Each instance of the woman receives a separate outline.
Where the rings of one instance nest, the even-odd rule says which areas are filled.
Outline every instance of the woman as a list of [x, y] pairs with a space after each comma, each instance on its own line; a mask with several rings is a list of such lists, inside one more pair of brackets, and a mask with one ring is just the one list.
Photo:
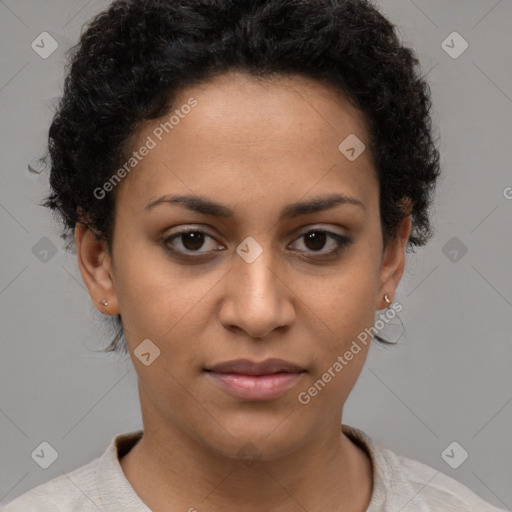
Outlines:
[[101, 458], [31, 490], [5, 507], [6, 512], [26, 510], [205, 511], [237, 510], [252, 511], [498, 511], [462, 484], [425, 465], [377, 445], [365, 432], [342, 423], [343, 407], [364, 366], [377, 310], [399, 311], [393, 299], [404, 270], [406, 249], [424, 245], [431, 235], [428, 212], [439, 171], [439, 155], [431, 135], [429, 88], [418, 74], [415, 53], [400, 44], [392, 24], [365, 0], [279, 0], [251, 2], [189, 0], [117, 0], [92, 21], [73, 54], [63, 98], [49, 132], [52, 192], [44, 204], [61, 215], [65, 232], [74, 234], [79, 269], [97, 310], [116, 319], [119, 331], [108, 349], [129, 353], [138, 376], [144, 430], [117, 435]]

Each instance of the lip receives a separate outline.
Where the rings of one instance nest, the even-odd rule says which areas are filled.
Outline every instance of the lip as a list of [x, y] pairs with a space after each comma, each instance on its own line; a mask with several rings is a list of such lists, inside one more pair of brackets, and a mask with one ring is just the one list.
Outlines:
[[294, 364], [281, 359], [272, 358], [259, 362], [242, 359], [229, 361], [217, 364], [205, 370], [207, 376], [224, 391], [237, 398], [247, 400], [268, 400], [277, 398], [295, 386], [306, 370]]
[[223, 373], [251, 375], [266, 375], [284, 372], [289, 373], [299, 373], [305, 370], [297, 365], [282, 359], [270, 358], [260, 362], [256, 362], [246, 359], [238, 359], [219, 363], [207, 369], [207, 371]]

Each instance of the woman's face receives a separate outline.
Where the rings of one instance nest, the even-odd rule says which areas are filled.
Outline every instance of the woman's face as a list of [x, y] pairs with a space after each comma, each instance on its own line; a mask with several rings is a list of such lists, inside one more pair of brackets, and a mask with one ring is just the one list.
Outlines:
[[[112, 260], [107, 256], [101, 261], [102, 279], [83, 276], [96, 299], [108, 298], [108, 314], [121, 313], [130, 353], [138, 378], [145, 430], [179, 431], [232, 458], [250, 441], [265, 459], [272, 459], [314, 439], [330, 422], [339, 422], [343, 406], [361, 371], [369, 345], [360, 343], [361, 350], [338, 371], [331, 369], [364, 330], [374, 325], [376, 309], [385, 309], [384, 292], [392, 299], [403, 270], [405, 245], [410, 225], [405, 221], [401, 237], [383, 252], [379, 207], [379, 184], [368, 150], [361, 152], [356, 139], [369, 145], [363, 115], [329, 87], [299, 76], [261, 83], [245, 74], [229, 73], [206, 83], [184, 89], [174, 101], [173, 112], [143, 126], [133, 145], [138, 159], [125, 167], [131, 169], [116, 188], [116, 210]], [[227, 377], [206, 371], [219, 363], [240, 359], [257, 362], [276, 357], [298, 366], [303, 372], [275, 377]], [[307, 391], [330, 369], [331, 379], [315, 393]], [[157, 201], [165, 196], [188, 196], [186, 203]], [[258, 378], [270, 388], [250, 391]], [[298, 207], [314, 200], [326, 208]], [[168, 240], [183, 229], [192, 233]], [[204, 200], [219, 206], [199, 208]], [[350, 201], [329, 201], [336, 195]]]

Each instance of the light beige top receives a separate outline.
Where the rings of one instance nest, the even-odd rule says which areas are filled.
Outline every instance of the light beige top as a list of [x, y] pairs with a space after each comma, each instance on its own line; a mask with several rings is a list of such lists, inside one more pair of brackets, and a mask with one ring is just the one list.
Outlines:
[[[373, 468], [373, 492], [367, 512], [510, 512], [490, 505], [461, 483], [431, 467], [400, 455], [375, 443], [364, 431], [342, 424], [342, 431], [369, 454]], [[142, 430], [117, 434], [102, 455], [89, 463], [61, 476], [55, 478], [34, 488], [0, 508], [4, 512], [108, 512], [146, 512], [151, 511], [141, 500], [126, 478], [118, 458], [129, 451], [142, 436]]]

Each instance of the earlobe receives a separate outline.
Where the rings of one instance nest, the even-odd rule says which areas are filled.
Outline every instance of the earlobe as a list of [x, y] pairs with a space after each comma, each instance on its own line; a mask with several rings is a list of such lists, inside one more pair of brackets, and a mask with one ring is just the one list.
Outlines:
[[110, 315], [114, 315], [119, 314], [119, 310], [114, 283], [111, 260], [108, 250], [106, 241], [98, 239], [93, 231], [85, 225], [81, 223], [77, 223], [75, 227], [75, 237], [77, 257], [77, 261], [83, 281], [87, 288], [94, 306], [102, 313]]

